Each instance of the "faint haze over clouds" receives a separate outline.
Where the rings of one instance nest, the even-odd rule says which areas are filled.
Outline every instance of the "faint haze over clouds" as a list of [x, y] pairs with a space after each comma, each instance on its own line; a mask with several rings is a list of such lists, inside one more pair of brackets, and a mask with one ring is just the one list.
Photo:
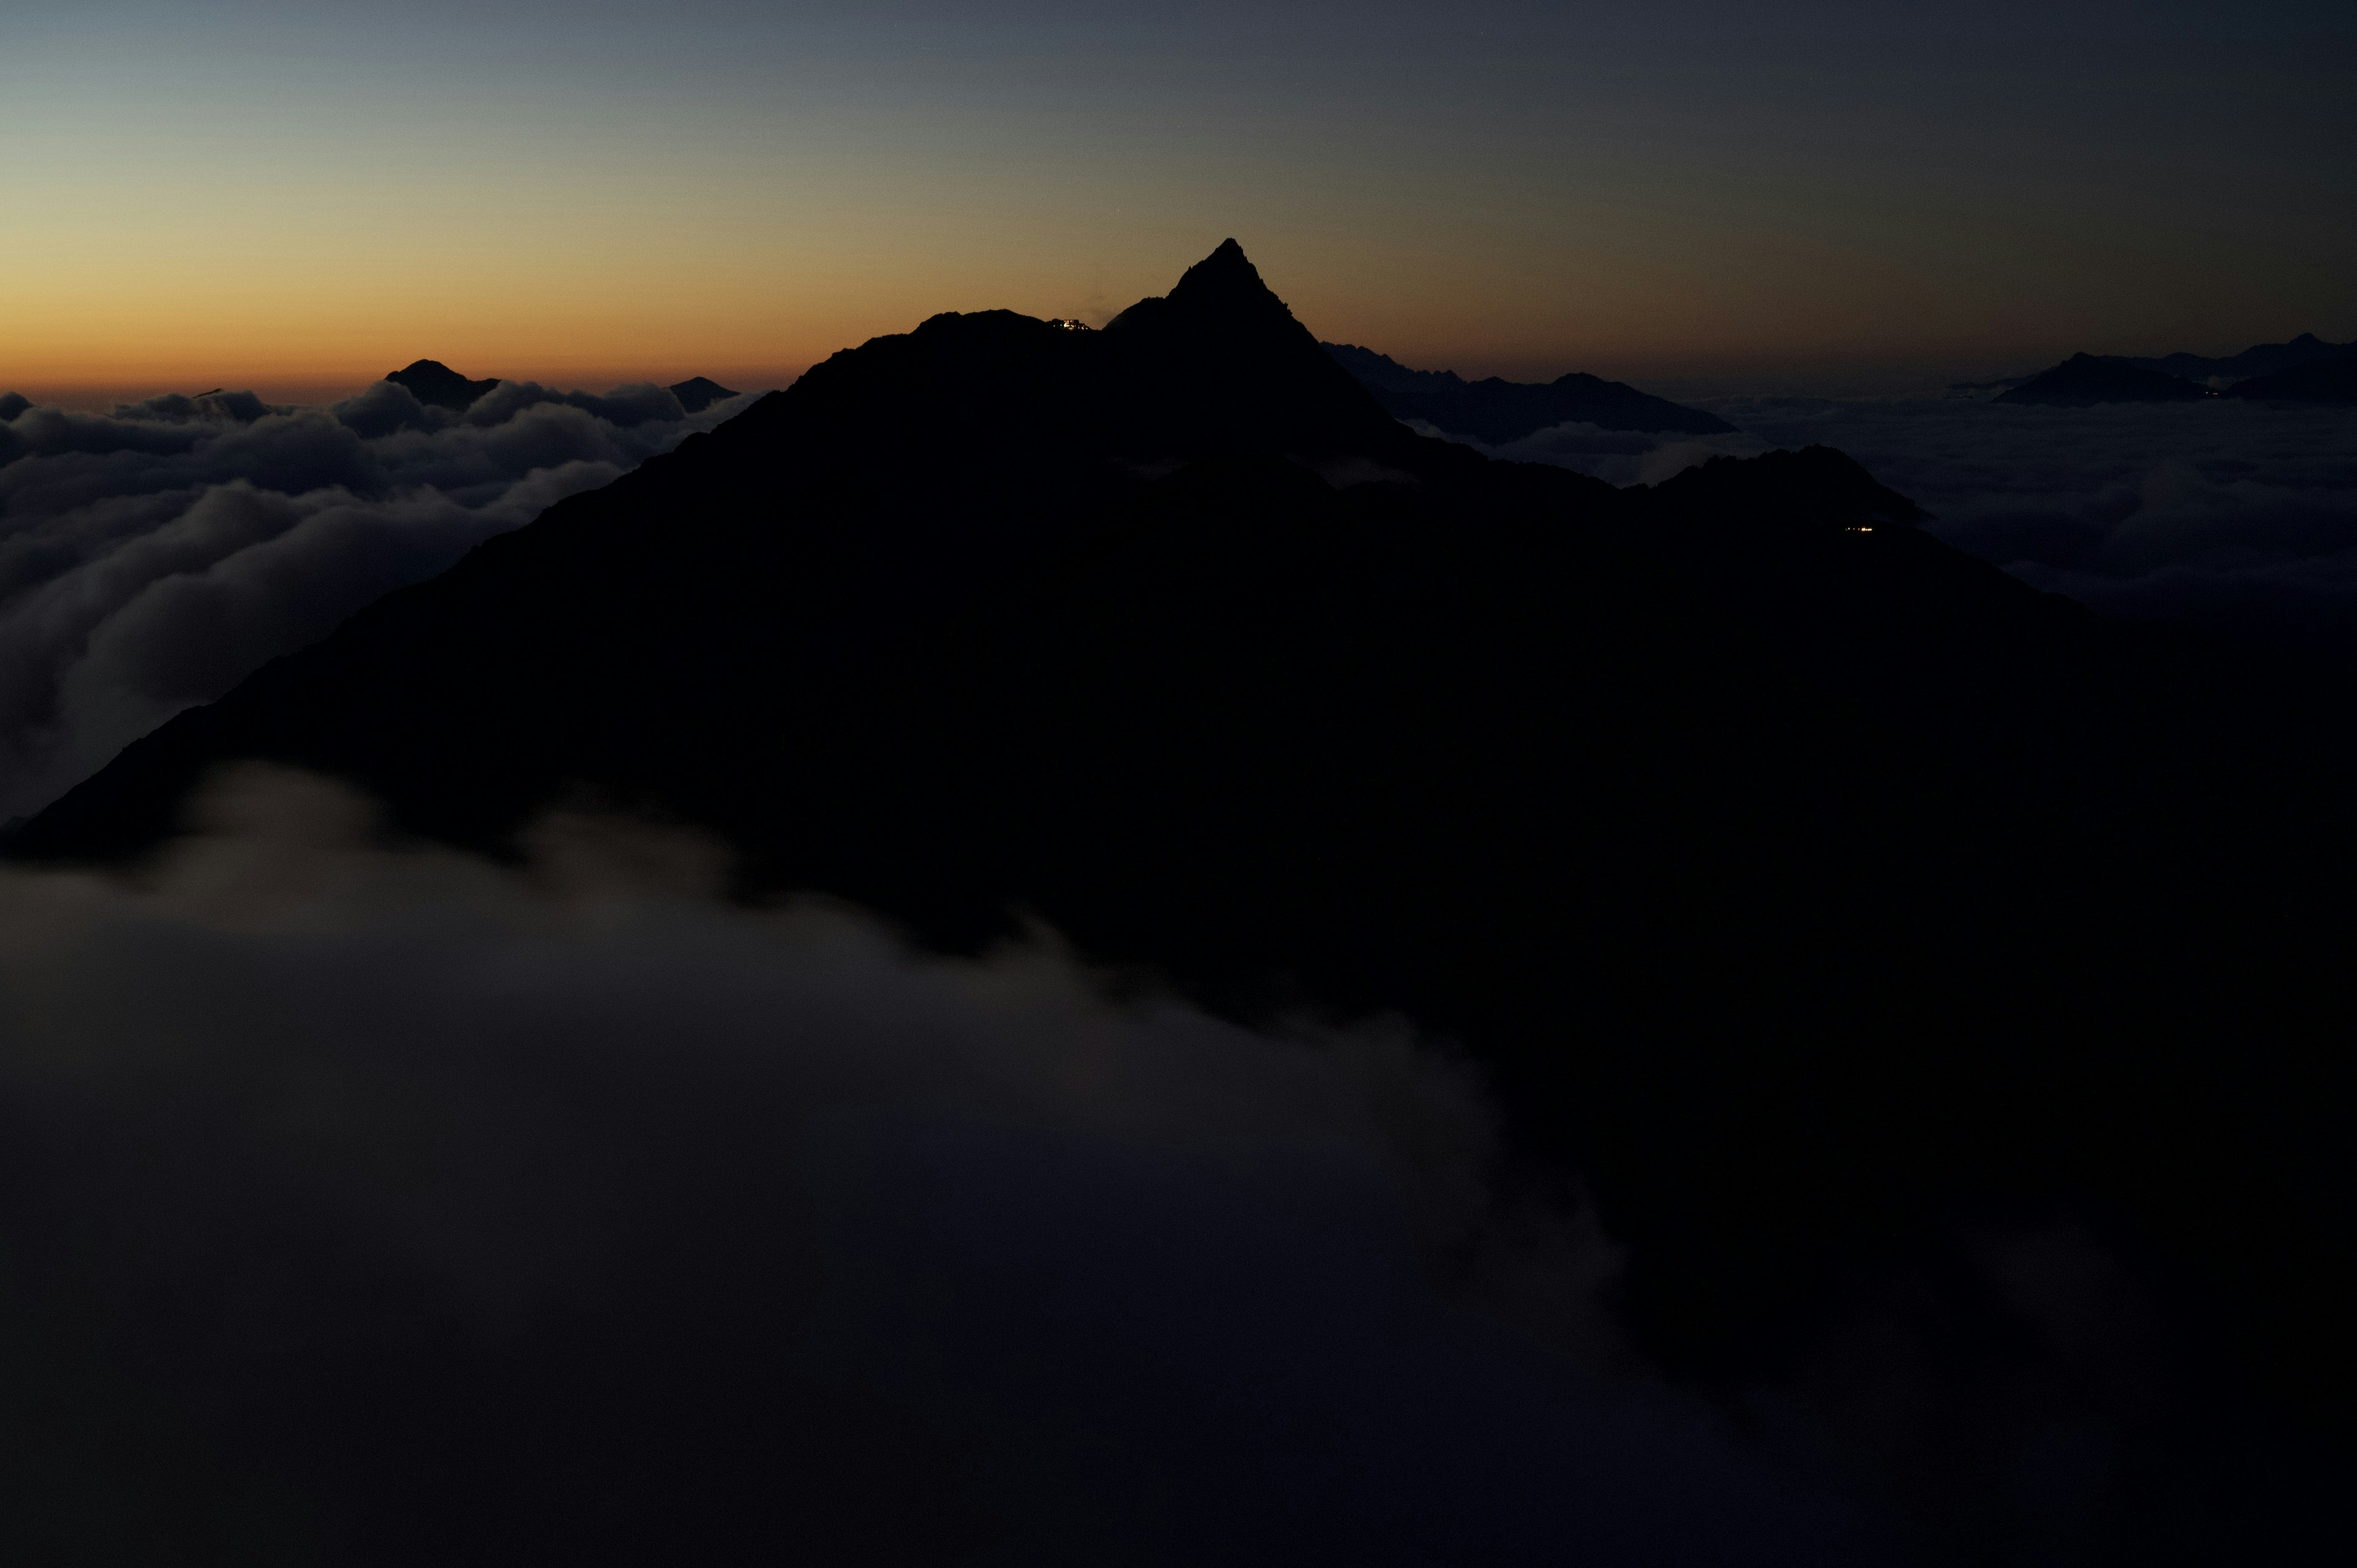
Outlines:
[[1604, 6], [1485, 0], [1443, 11], [1410, 4], [821, 5], [694, 0], [679, 5], [99, 4], [68, 9], [6, 4], [0, 104], [14, 293], [42, 306], [0, 320], [0, 379], [20, 383], [356, 385], [423, 352], [505, 375], [611, 380], [706, 372], [757, 382], [944, 307], [1097, 315], [1166, 286], [1172, 265], [1232, 232], [1319, 334], [1472, 373], [1709, 374], [1791, 361], [1931, 360], [2014, 369], [2064, 350], [2224, 349], [2306, 329], [2356, 336], [2357, 38], [2341, 6], [2098, 4], [1921, 8], [1884, 5]]

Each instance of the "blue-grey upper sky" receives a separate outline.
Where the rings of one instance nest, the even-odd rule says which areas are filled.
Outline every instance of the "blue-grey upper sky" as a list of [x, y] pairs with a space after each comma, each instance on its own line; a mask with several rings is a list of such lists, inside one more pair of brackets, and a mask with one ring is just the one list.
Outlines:
[[1261, 3], [795, 5], [752, 3], [95, 4], [0, 6], [1, 199], [19, 296], [43, 302], [0, 323], [0, 379], [24, 383], [353, 380], [426, 352], [485, 373], [586, 375], [783, 371], [945, 307], [1097, 316], [1152, 291], [1230, 233], [1319, 334], [1460, 371], [1663, 376], [1892, 363], [2017, 368], [2072, 350], [2222, 349], [2303, 330], [2357, 335], [2357, 25], [2320, 0], [2256, 4], [2007, 3], [1942, 11], [1895, 5]]

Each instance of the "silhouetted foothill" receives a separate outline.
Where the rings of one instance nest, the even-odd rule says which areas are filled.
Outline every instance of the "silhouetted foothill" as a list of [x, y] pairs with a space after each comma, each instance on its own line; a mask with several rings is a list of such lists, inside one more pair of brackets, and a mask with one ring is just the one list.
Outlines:
[[1469, 383], [1451, 371], [1414, 371], [1378, 352], [1356, 346], [1328, 343], [1320, 345], [1397, 418], [1421, 421], [1447, 433], [1500, 446], [1565, 423], [1580, 422], [1606, 430], [1712, 434], [1732, 433], [1734, 427], [1713, 414], [1641, 392], [1631, 386], [1575, 372], [1544, 384], [1511, 382], [1493, 377]]
[[[533, 813], [584, 796], [707, 827], [735, 849], [746, 894], [814, 891], [877, 909], [933, 945], [975, 951], [1039, 919], [1095, 961], [1245, 1017], [1396, 1015], [1465, 1047], [1500, 1092], [1528, 1171], [1578, 1183], [1630, 1259], [1621, 1301], [1643, 1346], [1673, 1366], [1739, 1387], [1801, 1362], [1867, 1279], [1901, 1278], [1942, 1337], [1921, 1378], [1975, 1394], [1994, 1367], [2039, 1390], [2053, 1431], [2126, 1430], [2157, 1416], [2072, 1369], [2057, 1340], [1953, 1259], [1983, 1222], [2083, 1224], [2169, 1282], [2241, 1360], [2328, 1423], [2352, 1409], [2350, 1174], [2342, 897], [2354, 871], [2339, 710], [2220, 642], [2108, 621], [1940, 543], [1910, 501], [1829, 448], [1722, 460], [1631, 489], [1415, 435], [1316, 342], [1232, 242], [1095, 333], [1001, 311], [947, 315], [838, 354], [732, 420], [356, 615], [332, 636], [164, 725], [19, 831], [16, 852], [51, 859], [136, 854], [171, 832], [191, 785], [223, 760], [262, 757], [354, 779], [407, 832], [509, 854]], [[2185, 1391], [2164, 1434], [2117, 1444], [2120, 1496], [2180, 1492], [2237, 1430]], [[2155, 1539], [2122, 1518], [2123, 1557]]]
[[480, 396], [499, 385], [498, 379], [470, 380], [438, 361], [422, 359], [403, 369], [387, 374], [385, 380], [405, 387], [421, 403], [463, 413]]
[[2002, 403], [2076, 407], [2112, 403], [2195, 402], [2214, 395], [2206, 388], [2169, 374], [2082, 352], [1998, 396], [1995, 401]]
[[2252, 400], [2347, 405], [2357, 404], [2357, 356], [2314, 360], [2242, 381], [2229, 389], [2225, 395]]
[[701, 413], [714, 403], [741, 395], [737, 392], [703, 376], [698, 376], [678, 383], [673, 383], [668, 389], [677, 397], [685, 412], [692, 414]]

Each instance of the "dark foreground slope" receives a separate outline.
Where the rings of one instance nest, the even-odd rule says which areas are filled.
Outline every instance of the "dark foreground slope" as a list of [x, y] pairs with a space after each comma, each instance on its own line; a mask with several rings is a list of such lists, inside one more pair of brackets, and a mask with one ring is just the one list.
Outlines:
[[[2340, 757], [2313, 709], [2205, 643], [2100, 622], [1913, 531], [1913, 507], [1827, 450], [1714, 463], [1639, 492], [1415, 437], [1323, 353], [1231, 244], [1097, 334], [1001, 313], [945, 317], [838, 356], [730, 424], [498, 541], [151, 736], [29, 825], [15, 847], [38, 858], [119, 858], [158, 842], [208, 768], [263, 757], [356, 779], [408, 831], [499, 851], [535, 811], [571, 800], [644, 809], [718, 831], [738, 852], [745, 891], [815, 889], [879, 909], [935, 944], [972, 949], [1036, 916], [1093, 958], [1240, 1013], [1396, 1011], [1465, 1043], [1498, 1082], [1529, 1164], [1500, 1179], [1582, 1183], [1631, 1256], [1626, 1312], [1654, 1355], [1727, 1388], [1795, 1366], [1869, 1281], [1905, 1279], [1930, 1347], [1912, 1383], [1972, 1388], [2026, 1366], [2060, 1412], [2126, 1430], [2110, 1542], [2158, 1562], [2241, 1538], [2266, 1479], [2235, 1461], [2237, 1389], [2331, 1431], [2349, 1398], [2342, 893], [2350, 863]], [[2066, 1223], [2100, 1237], [2219, 1359], [2156, 1384], [2080, 1378], [2071, 1342], [2033, 1332], [1953, 1258], [1953, 1237], [1997, 1223]]]

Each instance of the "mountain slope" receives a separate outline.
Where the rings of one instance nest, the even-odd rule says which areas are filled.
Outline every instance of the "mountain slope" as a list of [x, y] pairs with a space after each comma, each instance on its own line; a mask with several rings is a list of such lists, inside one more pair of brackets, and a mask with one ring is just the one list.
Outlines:
[[1232, 242], [1094, 334], [1002, 312], [944, 316], [838, 355], [725, 425], [494, 542], [145, 739], [25, 829], [16, 851], [49, 859], [133, 854], [158, 841], [208, 768], [257, 756], [354, 779], [407, 831], [504, 852], [533, 812], [566, 800], [646, 809], [711, 829], [737, 851], [743, 891], [815, 890], [875, 908], [934, 944], [971, 950], [1040, 918], [1094, 960], [1244, 1015], [1396, 1013], [1465, 1045], [1498, 1085], [1534, 1169], [1575, 1172], [1631, 1256], [1626, 1304], [1648, 1347], [1676, 1367], [1739, 1380], [1781, 1363], [1857, 1272], [1932, 1251], [1959, 1216], [2061, 1213], [2115, 1231], [2196, 1294], [2284, 1389], [2329, 1411], [2356, 1385], [2341, 1341], [2348, 1191], [2317, 1153], [2336, 1146], [2344, 1064], [2334, 892], [2352, 866], [2331, 726], [2211, 643], [2102, 622], [1912, 530], [1916, 508], [1826, 449], [1715, 463], [1632, 491], [1415, 435], [1318, 347]]

